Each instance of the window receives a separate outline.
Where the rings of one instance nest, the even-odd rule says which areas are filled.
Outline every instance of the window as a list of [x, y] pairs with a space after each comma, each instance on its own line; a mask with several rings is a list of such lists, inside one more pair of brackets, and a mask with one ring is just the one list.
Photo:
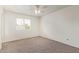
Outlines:
[[16, 26], [16, 30], [27, 30], [31, 29], [31, 20], [29, 19], [17, 18], [16, 21], [17, 25]]

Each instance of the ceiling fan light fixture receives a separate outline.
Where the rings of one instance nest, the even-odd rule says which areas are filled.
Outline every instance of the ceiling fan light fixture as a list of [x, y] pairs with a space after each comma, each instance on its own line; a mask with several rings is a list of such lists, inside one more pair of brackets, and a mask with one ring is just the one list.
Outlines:
[[40, 10], [35, 10], [35, 14], [40, 14]]
[[40, 9], [38, 5], [36, 6], [35, 7], [35, 14], [39, 14], [40, 13]]
[[40, 10], [38, 10], [38, 13], [40, 13]]
[[38, 12], [35, 8], [35, 14], [38, 14]]

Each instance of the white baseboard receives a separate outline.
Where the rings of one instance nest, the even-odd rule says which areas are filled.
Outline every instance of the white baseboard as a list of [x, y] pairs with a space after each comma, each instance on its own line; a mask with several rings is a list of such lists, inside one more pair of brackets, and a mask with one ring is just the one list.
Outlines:
[[79, 48], [79, 46], [77, 45], [75, 45], [71, 43], [69, 43], [62, 41], [49, 37], [47, 35], [45, 36], [41, 36], [42, 38], [46, 38], [47, 39], [56, 41], [67, 45], [77, 48]]
[[[67, 45], [72, 46], [78, 48], [79, 48], [79, 47], [73, 44], [64, 42], [65, 41], [54, 40], [56, 39], [46, 36], [32, 36], [34, 37], [30, 37], [19, 39], [18, 39], [7, 41], [2, 42], [2, 43], [14, 41], [18, 40], [27, 39], [38, 37], [46, 38], [47, 39], [56, 41]], [[0, 50], [2, 47], [3, 46], [0, 46]]]
[[32, 36], [34, 37], [29, 37], [25, 38], [17, 39], [5, 41], [1, 42], [4, 43], [14, 41], [25, 39], [29, 39], [37, 37], [41, 37], [39, 36]]

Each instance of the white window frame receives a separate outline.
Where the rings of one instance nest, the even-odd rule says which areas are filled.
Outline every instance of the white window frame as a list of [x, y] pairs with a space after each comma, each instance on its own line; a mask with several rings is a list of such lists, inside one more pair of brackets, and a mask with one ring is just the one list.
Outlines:
[[31, 19], [25, 18], [16, 18], [16, 30], [30, 30], [31, 28]]

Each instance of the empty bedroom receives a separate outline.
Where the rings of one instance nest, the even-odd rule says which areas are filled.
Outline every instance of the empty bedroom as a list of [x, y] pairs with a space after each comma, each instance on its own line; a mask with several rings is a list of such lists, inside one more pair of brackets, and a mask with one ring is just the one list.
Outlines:
[[77, 5], [0, 5], [0, 53], [79, 53], [79, 6]]

